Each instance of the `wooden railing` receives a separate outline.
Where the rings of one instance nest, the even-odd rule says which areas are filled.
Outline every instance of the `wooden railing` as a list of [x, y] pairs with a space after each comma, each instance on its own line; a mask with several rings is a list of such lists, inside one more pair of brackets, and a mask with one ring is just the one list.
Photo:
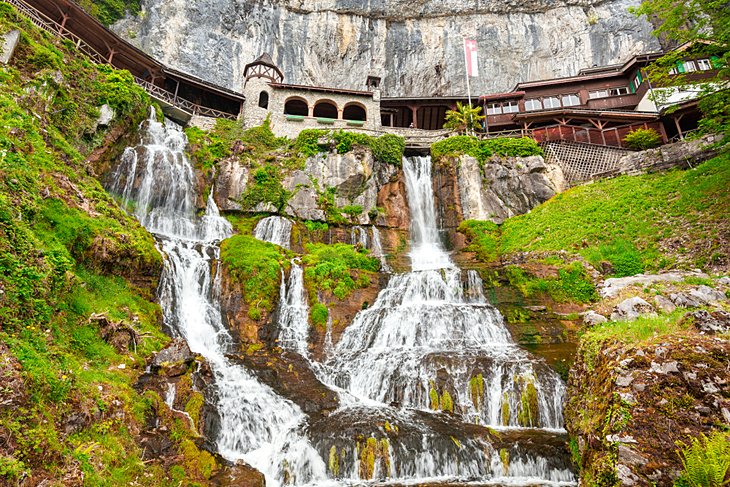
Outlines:
[[[54, 35], [71, 41], [77, 49], [95, 63], [111, 65], [108, 59], [85, 42], [81, 38], [69, 31], [59, 23], [49, 18], [29, 4], [21, 0], [2, 0], [13, 6], [33, 24], [38, 27]], [[149, 82], [135, 76], [134, 81], [152, 96], [192, 115], [196, 115], [234, 120], [238, 119], [237, 115], [198, 105]]]

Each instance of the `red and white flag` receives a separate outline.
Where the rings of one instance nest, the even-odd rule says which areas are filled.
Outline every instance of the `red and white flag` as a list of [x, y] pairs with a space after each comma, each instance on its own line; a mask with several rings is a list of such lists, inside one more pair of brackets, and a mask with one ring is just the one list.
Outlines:
[[478, 75], [477, 42], [474, 40], [465, 39], [465, 53], [467, 72], [468, 76], [475, 77], [479, 76]]

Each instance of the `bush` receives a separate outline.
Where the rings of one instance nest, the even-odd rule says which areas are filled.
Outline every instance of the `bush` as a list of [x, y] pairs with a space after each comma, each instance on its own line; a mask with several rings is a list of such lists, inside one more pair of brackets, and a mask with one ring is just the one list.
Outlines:
[[656, 147], [661, 144], [661, 135], [653, 129], [647, 129], [639, 128], [628, 133], [623, 140], [627, 146], [633, 149], [644, 150]]
[[[344, 154], [350, 151], [354, 145], [369, 147], [372, 151], [374, 158], [379, 161], [397, 166], [401, 165], [406, 143], [402, 137], [391, 134], [385, 134], [376, 138], [365, 134], [345, 131], [331, 131], [319, 129], [305, 129], [300, 132], [294, 144], [294, 150], [305, 157], [311, 157], [321, 152], [327, 152], [330, 140], [334, 145], [338, 154]], [[322, 138], [328, 140], [327, 144], [319, 145]]]
[[249, 210], [254, 208], [261, 203], [271, 203], [280, 213], [284, 208], [292, 194], [281, 185], [281, 176], [279, 167], [271, 165], [267, 165], [257, 168], [253, 175], [253, 185], [247, 188], [243, 193], [239, 201], [243, 208]]
[[310, 288], [319, 291], [329, 291], [339, 299], [345, 299], [354, 289], [367, 287], [370, 283], [369, 274], [379, 271], [380, 263], [378, 259], [369, 256], [367, 250], [357, 251], [352, 245], [342, 244], [307, 244], [306, 249], [307, 253], [303, 258], [305, 269], [304, 276]]
[[482, 163], [492, 156], [515, 157], [525, 157], [544, 154], [534, 139], [526, 137], [520, 138], [503, 137], [483, 140], [481, 141], [474, 137], [463, 135], [448, 138], [431, 145], [431, 154], [434, 159], [438, 160], [444, 157], [453, 157], [461, 155], [470, 155]]
[[316, 303], [312, 305], [310, 312], [310, 316], [313, 324], [317, 326], [324, 327], [326, 326], [329, 316], [329, 312], [327, 308], [324, 304], [320, 303]]

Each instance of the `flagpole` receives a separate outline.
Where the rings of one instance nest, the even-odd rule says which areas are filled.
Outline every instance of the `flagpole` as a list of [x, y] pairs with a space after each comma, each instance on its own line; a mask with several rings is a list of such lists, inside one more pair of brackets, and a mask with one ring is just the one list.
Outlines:
[[[469, 109], [471, 110], [472, 106], [470, 91], [469, 70], [469, 66], [467, 48], [466, 43], [467, 39], [464, 37], [464, 48], [465, 66], [466, 80]], [[471, 123], [471, 111], [470, 115], [469, 125], [467, 128], [467, 133], [468, 135]]]

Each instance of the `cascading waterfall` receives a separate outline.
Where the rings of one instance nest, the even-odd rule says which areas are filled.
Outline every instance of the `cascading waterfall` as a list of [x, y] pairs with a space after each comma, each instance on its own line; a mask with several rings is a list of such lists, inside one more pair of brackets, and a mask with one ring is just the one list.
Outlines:
[[387, 262], [386, 257], [383, 251], [380, 235], [378, 228], [374, 225], [372, 225], [372, 250], [373, 256], [377, 257], [380, 261], [381, 265], [381, 272], [389, 273], [393, 271]]
[[293, 222], [289, 219], [278, 216], [269, 216], [259, 221], [254, 230], [254, 235], [257, 239], [275, 244], [290, 250], [291, 233]]
[[216, 443], [221, 455], [231, 460], [243, 459], [266, 474], [268, 485], [278, 485], [285, 478], [305, 483], [326, 477], [325, 466], [321, 458], [298, 431], [305, 417], [295, 404], [282, 398], [260, 382], [242, 366], [232, 363], [225, 355], [233, 342], [223, 323], [219, 303], [220, 281], [213, 269], [219, 254], [219, 241], [231, 235], [231, 226], [219, 213], [212, 196], [208, 200], [205, 216], [195, 217], [195, 181], [193, 169], [184, 153], [187, 140], [181, 128], [169, 120], [159, 124], [152, 108], [149, 119], [141, 127], [142, 139], [138, 147], [126, 149], [116, 171], [111, 190], [133, 206], [133, 212], [144, 226], [157, 237], [160, 249], [167, 257], [159, 291], [166, 326], [186, 340], [191, 350], [207, 358], [214, 373], [220, 426]]
[[309, 309], [303, 283], [303, 271], [296, 259], [291, 262], [291, 268], [288, 285], [285, 284], [285, 277], [282, 270], [282, 280], [280, 289], [279, 322], [279, 343], [282, 348], [295, 351], [304, 357], [308, 357], [308, 347], [309, 325], [308, 321]]
[[[537, 427], [556, 430], [562, 428], [562, 399], [565, 389], [557, 375], [544, 364], [535, 360], [513, 343], [498, 311], [486, 302], [478, 273], [469, 271], [463, 284], [461, 273], [443, 248], [436, 222], [431, 176], [431, 161], [428, 157], [404, 159], [404, 169], [412, 221], [412, 272], [393, 276], [371, 307], [360, 312], [345, 331], [329, 357], [316, 370], [323, 381], [345, 391], [354, 397], [343, 402], [344, 408], [356, 409], [359, 404], [380, 404], [381, 411], [388, 404], [423, 410], [451, 409], [473, 423], [501, 428]], [[476, 441], [462, 445], [463, 452], [455, 459], [442, 452], [434, 452], [428, 428], [421, 426], [421, 446], [402, 450], [391, 445], [391, 476], [406, 478], [440, 478], [444, 477], [479, 478], [501, 475], [564, 482], [574, 481], [568, 468], [549, 466], [545, 459], [524, 457], [520, 451], [513, 452], [513, 460], [506, 468], [493, 453], [491, 463], [484, 460], [485, 443]]]

